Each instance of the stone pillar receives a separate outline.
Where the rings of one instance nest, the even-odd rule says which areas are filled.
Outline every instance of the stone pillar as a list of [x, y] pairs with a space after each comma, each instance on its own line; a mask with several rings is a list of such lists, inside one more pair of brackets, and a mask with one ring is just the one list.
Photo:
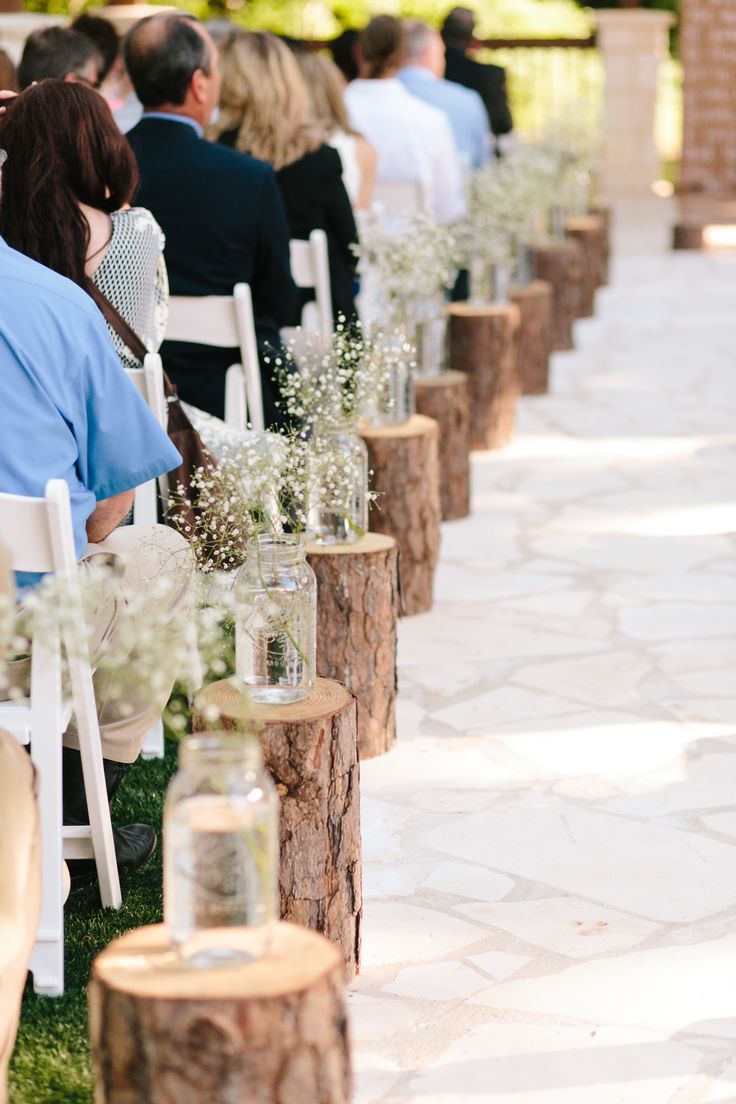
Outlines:
[[658, 177], [660, 161], [655, 143], [654, 128], [657, 82], [659, 64], [669, 53], [668, 33], [675, 17], [667, 11], [636, 9], [599, 10], [596, 14], [598, 44], [603, 54], [606, 77], [606, 110], [603, 179], [604, 190], [609, 198], [650, 195], [652, 182]]
[[684, 127], [682, 164], [678, 189], [679, 223], [675, 230], [675, 247], [699, 247], [703, 242], [703, 227], [720, 223], [736, 225], [736, 9], [732, 0], [682, 0], [681, 53], [684, 69]]

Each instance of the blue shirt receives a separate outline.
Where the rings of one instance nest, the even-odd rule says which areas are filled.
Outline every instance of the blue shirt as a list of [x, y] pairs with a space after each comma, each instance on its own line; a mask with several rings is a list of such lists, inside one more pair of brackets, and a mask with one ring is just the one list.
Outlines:
[[426, 68], [419, 66], [407, 66], [400, 70], [398, 76], [404, 86], [412, 95], [441, 110], [448, 116], [459, 152], [465, 156], [471, 169], [478, 169], [489, 159], [491, 151], [491, 136], [486, 109], [479, 94], [452, 82], [438, 78]]
[[[86, 523], [97, 502], [133, 488], [177, 467], [181, 458], [121, 367], [100, 311], [82, 288], [10, 248], [0, 237], [0, 492], [42, 498], [49, 478], [64, 478], [69, 486], [76, 553], [80, 558], [87, 546]], [[31, 585], [39, 576], [17, 574], [18, 587]]]

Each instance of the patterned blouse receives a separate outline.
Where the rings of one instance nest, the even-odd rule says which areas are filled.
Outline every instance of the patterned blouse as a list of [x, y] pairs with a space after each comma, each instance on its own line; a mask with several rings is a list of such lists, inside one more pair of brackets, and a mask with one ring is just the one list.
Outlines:
[[[151, 352], [157, 352], [164, 338], [168, 317], [168, 280], [163, 254], [165, 241], [163, 233], [150, 212], [144, 208], [134, 208], [115, 212], [111, 214], [112, 230], [109, 245], [100, 265], [92, 275], [92, 280], [123, 317]], [[139, 368], [140, 363], [113, 329], [108, 326], [117, 354], [125, 368]]]

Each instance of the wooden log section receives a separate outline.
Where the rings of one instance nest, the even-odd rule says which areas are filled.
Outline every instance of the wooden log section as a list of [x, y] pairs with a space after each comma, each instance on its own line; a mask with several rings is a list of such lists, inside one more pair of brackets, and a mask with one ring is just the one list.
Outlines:
[[[338, 951], [320, 935], [286, 923], [275, 926], [269, 955], [252, 962], [211, 969], [182, 965], [170, 947], [168, 929], [163, 925], [138, 928], [113, 941], [93, 962], [88, 999], [96, 1104], [264, 1104], [346, 1104], [351, 1094], [351, 1075], [342, 963]], [[222, 933], [222, 943], [248, 952], [252, 939], [248, 929], [234, 928]]]
[[541, 394], [548, 392], [549, 376], [549, 365], [552, 348], [553, 306], [553, 289], [549, 281], [535, 280], [530, 283], [512, 290], [511, 300], [520, 310], [520, 332], [517, 364], [522, 395]]
[[463, 372], [447, 371], [436, 377], [418, 377], [415, 381], [416, 408], [419, 413], [434, 419], [439, 425], [439, 467], [442, 520], [447, 521], [467, 517], [470, 511], [470, 401], [468, 377]]
[[329, 545], [306, 542], [308, 560], [316, 575], [318, 589], [317, 674], [343, 683], [356, 695], [358, 702], [358, 745], [360, 758], [369, 758], [388, 752], [395, 740], [395, 730], [397, 622], [399, 602], [398, 577], [398, 547], [393, 537], [370, 532], [356, 543]]
[[412, 615], [428, 611], [432, 607], [435, 571], [439, 555], [441, 512], [439, 482], [438, 426], [435, 420], [416, 414], [402, 425], [377, 428], [361, 424], [359, 430], [368, 448], [369, 466], [373, 473], [372, 487], [379, 497], [370, 514], [370, 530], [393, 536], [397, 541], [399, 554], [400, 614]]
[[261, 737], [265, 764], [280, 794], [280, 894], [282, 919], [319, 931], [341, 949], [349, 979], [357, 973], [360, 961], [362, 901], [362, 878], [356, 700], [352, 693], [335, 681], [319, 678], [309, 699], [287, 705], [253, 704], [234, 678], [211, 683], [196, 694], [193, 709], [193, 731], [210, 729], [209, 707], [216, 706], [224, 729], [243, 730], [262, 725]]
[[590, 214], [600, 219], [603, 230], [603, 251], [601, 261], [601, 269], [599, 274], [600, 282], [599, 286], [606, 286], [609, 282], [609, 276], [612, 228], [613, 218], [611, 208], [607, 206], [598, 206], [591, 209]]
[[567, 240], [533, 248], [536, 279], [548, 280], [553, 286], [553, 351], [563, 351], [573, 348], [573, 325], [577, 318], [581, 317], [584, 274], [582, 248], [578, 242]]
[[485, 449], [502, 447], [510, 442], [514, 431], [517, 402], [520, 390], [517, 365], [520, 322], [520, 310], [515, 304], [499, 305], [477, 305], [467, 302], [457, 302], [449, 307], [449, 342], [451, 367], [467, 374], [469, 380], [471, 449]]
[[595, 311], [595, 291], [602, 285], [605, 261], [606, 235], [604, 222], [600, 216], [590, 215], [570, 218], [566, 222], [566, 235], [581, 245], [582, 249], [583, 272], [581, 306], [581, 317], [591, 317]]

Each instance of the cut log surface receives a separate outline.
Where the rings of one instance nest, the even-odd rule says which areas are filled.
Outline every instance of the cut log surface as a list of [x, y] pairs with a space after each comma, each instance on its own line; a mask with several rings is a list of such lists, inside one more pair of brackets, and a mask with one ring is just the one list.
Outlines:
[[353, 544], [323, 545], [307, 541], [307, 558], [316, 575], [318, 588], [317, 674], [343, 683], [356, 695], [358, 702], [358, 745], [361, 758], [375, 757], [388, 751], [395, 741], [395, 730], [397, 621], [399, 604], [397, 543], [392, 537], [376, 533], [370, 533]]
[[401, 614], [410, 615], [428, 611], [432, 607], [435, 570], [439, 556], [441, 512], [439, 482], [438, 425], [431, 419], [417, 414], [401, 425], [378, 428], [362, 425], [359, 429], [368, 449], [373, 489], [379, 497], [370, 515], [370, 530], [393, 536], [398, 543]]
[[462, 372], [447, 371], [436, 377], [418, 377], [415, 382], [416, 407], [418, 412], [435, 420], [439, 427], [439, 453], [440, 495], [443, 521], [458, 519], [468, 516], [470, 509], [470, 397], [468, 376]]
[[536, 280], [512, 291], [512, 300], [520, 310], [520, 332], [518, 358], [518, 372], [522, 394], [541, 394], [548, 392], [549, 380], [549, 365], [552, 348], [553, 306], [553, 287], [548, 281]]
[[595, 293], [604, 281], [606, 241], [606, 231], [603, 217], [596, 215], [568, 218], [566, 225], [566, 232], [568, 237], [579, 243], [582, 249], [583, 272], [581, 306], [581, 317], [591, 317], [595, 311]]
[[[89, 1022], [94, 1064], [96, 1104], [313, 1104], [346, 1104], [352, 1092], [342, 962], [336, 949], [318, 934], [287, 924], [277, 924], [268, 956], [251, 962], [211, 970], [183, 965], [170, 948], [168, 930], [164, 925], [139, 928], [113, 941], [94, 961], [89, 991]], [[249, 952], [251, 937], [247, 929], [231, 929], [222, 934], [222, 943]]]
[[450, 361], [453, 369], [465, 373], [469, 379], [471, 448], [485, 449], [502, 447], [510, 442], [515, 427], [516, 407], [520, 389], [517, 364], [520, 323], [520, 310], [515, 304], [485, 306], [459, 302], [451, 305], [449, 312]]
[[322, 933], [342, 950], [348, 978], [357, 973], [360, 960], [362, 901], [362, 877], [356, 699], [351, 692], [335, 681], [319, 678], [309, 699], [287, 705], [253, 704], [234, 678], [210, 684], [196, 694], [193, 711], [193, 729], [200, 732], [210, 727], [209, 707], [216, 706], [223, 728], [239, 730], [261, 725], [264, 762], [280, 794], [280, 878], [281, 918]]
[[578, 242], [568, 240], [534, 248], [535, 277], [552, 283], [554, 296], [553, 331], [553, 350], [558, 351], [573, 349], [573, 325], [576, 319], [581, 317], [584, 269], [582, 248]]

